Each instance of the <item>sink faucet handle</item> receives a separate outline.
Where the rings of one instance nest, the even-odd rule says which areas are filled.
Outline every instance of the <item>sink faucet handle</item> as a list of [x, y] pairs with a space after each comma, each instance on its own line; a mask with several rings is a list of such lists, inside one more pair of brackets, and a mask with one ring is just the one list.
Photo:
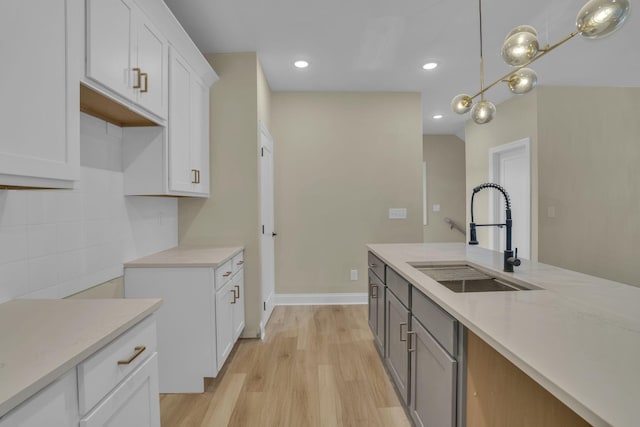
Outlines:
[[518, 249], [516, 246], [515, 251], [515, 255], [513, 260], [513, 264], [514, 266], [518, 266], [521, 265], [521, 261], [518, 257]]

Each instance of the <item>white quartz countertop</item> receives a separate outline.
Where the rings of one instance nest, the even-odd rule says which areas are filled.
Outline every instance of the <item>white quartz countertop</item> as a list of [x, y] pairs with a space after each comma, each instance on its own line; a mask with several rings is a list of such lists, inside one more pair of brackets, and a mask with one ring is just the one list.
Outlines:
[[160, 267], [216, 267], [222, 264], [243, 250], [243, 247], [214, 247], [192, 246], [179, 246], [174, 248], [131, 261], [124, 264], [125, 268]]
[[62, 300], [15, 300], [0, 304], [0, 417], [49, 384], [157, 309], [162, 301], [158, 299], [66, 299]]
[[[502, 253], [456, 243], [428, 244], [369, 244], [368, 248], [392, 268], [559, 399], [594, 426], [635, 427], [639, 426], [640, 382], [640, 288], [635, 287], [539, 263], [525, 261], [511, 273], [502, 272], [503, 257]], [[493, 270], [498, 277], [515, 278], [542, 288], [538, 290], [511, 292], [453, 293], [407, 263], [420, 261], [435, 262], [461, 261]]]

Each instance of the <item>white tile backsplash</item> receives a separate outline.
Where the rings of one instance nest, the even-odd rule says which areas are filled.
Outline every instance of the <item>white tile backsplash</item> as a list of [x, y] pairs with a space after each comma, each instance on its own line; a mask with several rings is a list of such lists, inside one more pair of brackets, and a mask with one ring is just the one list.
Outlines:
[[0, 302], [22, 297], [45, 298], [61, 298], [122, 275], [124, 262], [172, 247], [177, 245], [177, 199], [157, 197], [123, 197], [122, 150], [122, 130], [97, 119], [81, 114], [81, 179], [72, 190], [0, 190]]

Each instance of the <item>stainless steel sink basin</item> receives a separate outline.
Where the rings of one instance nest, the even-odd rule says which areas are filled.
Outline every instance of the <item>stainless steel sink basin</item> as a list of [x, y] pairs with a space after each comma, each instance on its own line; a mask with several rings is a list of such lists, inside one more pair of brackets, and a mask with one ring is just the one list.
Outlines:
[[507, 291], [516, 291], [538, 289], [537, 287], [497, 277], [491, 273], [466, 264], [443, 265], [418, 263], [410, 263], [410, 265], [452, 291], [460, 293], [467, 292], [484, 292]]

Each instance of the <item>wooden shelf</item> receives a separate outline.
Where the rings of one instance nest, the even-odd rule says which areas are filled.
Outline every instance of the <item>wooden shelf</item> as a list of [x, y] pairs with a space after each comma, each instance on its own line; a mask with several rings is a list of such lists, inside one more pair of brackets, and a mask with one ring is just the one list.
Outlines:
[[158, 126], [158, 124], [142, 116], [123, 105], [107, 97], [87, 86], [80, 84], [80, 111], [87, 114], [101, 119], [120, 127], [135, 127]]

